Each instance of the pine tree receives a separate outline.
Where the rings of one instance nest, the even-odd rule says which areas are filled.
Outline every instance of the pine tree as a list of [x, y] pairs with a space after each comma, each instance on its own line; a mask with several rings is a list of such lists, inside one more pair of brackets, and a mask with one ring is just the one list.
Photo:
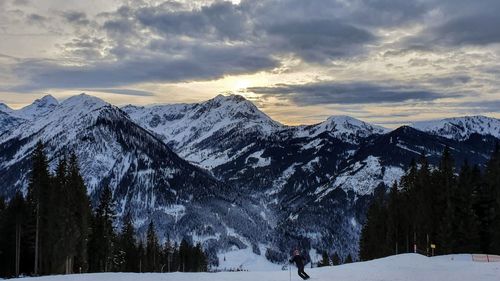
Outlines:
[[67, 162], [66, 155], [63, 155], [59, 160], [56, 170], [56, 174], [52, 181], [52, 191], [50, 195], [50, 204], [51, 208], [49, 208], [47, 225], [48, 229], [45, 240], [52, 245], [59, 245], [59, 247], [52, 247], [44, 251], [45, 256], [49, 259], [48, 274], [57, 274], [68, 273], [68, 256], [71, 251], [70, 241], [73, 234], [72, 221], [69, 210], [68, 203], [67, 172]]
[[322, 260], [318, 263], [318, 267], [329, 266], [330, 266], [330, 260], [327, 252], [325, 251], [323, 251], [322, 254]]
[[417, 205], [416, 201], [418, 188], [417, 185], [418, 178], [417, 178], [419, 170], [416, 163], [413, 158], [410, 163], [409, 167], [407, 171], [400, 181], [400, 185], [402, 192], [400, 197], [401, 203], [403, 207], [401, 211], [404, 216], [401, 223], [402, 231], [402, 235], [403, 245], [405, 250], [401, 252], [410, 252], [412, 249], [411, 244], [412, 246], [413, 239], [416, 235], [416, 231], [417, 231], [415, 222], [419, 219], [419, 215], [417, 211]]
[[189, 270], [190, 262], [190, 249], [189, 245], [185, 239], [183, 239], [179, 247], [178, 261], [179, 263], [179, 271], [184, 272], [190, 271]]
[[166, 270], [168, 272], [172, 272], [175, 267], [173, 264], [174, 257], [175, 247], [172, 243], [170, 239], [170, 236], [168, 235], [164, 246], [163, 253], [163, 254], [165, 257], [166, 258], [165, 263], [167, 267]]
[[386, 220], [387, 216], [387, 210], [384, 201], [385, 191], [385, 186], [379, 186], [375, 191], [373, 200], [368, 210], [365, 223], [362, 229], [360, 241], [360, 258], [365, 261], [381, 257], [390, 254], [390, 249], [388, 249], [385, 240], [387, 233], [387, 224]]
[[402, 232], [401, 227], [401, 221], [402, 221], [400, 213], [401, 209], [401, 205], [397, 182], [395, 182], [391, 188], [387, 204], [387, 232], [386, 243], [388, 248], [394, 248], [393, 254], [398, 254], [400, 250], [400, 233]]
[[50, 245], [50, 242], [46, 240], [49, 235], [49, 228], [47, 227], [49, 219], [48, 216], [51, 205], [50, 198], [52, 193], [51, 178], [49, 171], [47, 158], [44, 150], [44, 146], [42, 142], [38, 142], [32, 156], [32, 169], [29, 182], [27, 199], [33, 214], [34, 219], [31, 223], [34, 230], [33, 237], [31, 238], [34, 246], [34, 275], [49, 273], [47, 261], [44, 256], [44, 252], [50, 249], [54, 245]]
[[436, 175], [437, 183], [440, 189], [436, 193], [437, 200], [435, 205], [436, 209], [435, 217], [442, 218], [438, 228], [437, 240], [440, 247], [438, 251], [443, 254], [448, 254], [452, 252], [453, 236], [452, 238], [453, 226], [453, 221], [456, 221], [454, 210], [454, 202], [452, 199], [452, 195], [456, 187], [453, 160], [451, 153], [448, 147], [446, 147], [443, 152]]
[[92, 231], [89, 240], [89, 264], [91, 272], [107, 272], [112, 270], [114, 264], [113, 260], [115, 252], [114, 246], [115, 246], [116, 237], [113, 226], [113, 222], [115, 217], [115, 209], [112, 197], [112, 193], [109, 187], [105, 186], [101, 193], [99, 204], [92, 219]]
[[69, 211], [71, 228], [72, 230], [71, 245], [71, 253], [74, 257], [73, 264], [73, 272], [88, 272], [88, 255], [87, 251], [88, 245], [90, 222], [91, 211], [90, 200], [87, 194], [87, 188], [81, 175], [77, 157], [74, 152], [70, 154], [68, 166], [67, 193], [67, 207]]
[[473, 194], [474, 186], [478, 184], [479, 178], [477, 167], [475, 169], [471, 169], [467, 162], [465, 162], [460, 172], [456, 188], [452, 194], [454, 221], [452, 221], [452, 253], [473, 253], [479, 251], [479, 232], [478, 219], [474, 211], [473, 204]]
[[334, 253], [331, 259], [332, 261], [332, 265], [337, 266], [335, 265], [339, 265], [341, 264], [341, 260], [338, 254], [336, 253], [338, 252], [334, 252]]
[[180, 252], [179, 254], [180, 247], [178, 243], [176, 242], [175, 242], [173, 247], [174, 251], [172, 255], [172, 258], [171, 271], [181, 271], [181, 265], [182, 263], [180, 257]]
[[146, 253], [147, 271], [151, 272], [155, 272], [159, 271], [159, 245], [158, 240], [154, 226], [153, 221], [151, 221], [148, 227], [147, 233], [146, 248]]
[[479, 183], [474, 192], [475, 196], [474, 205], [475, 212], [479, 220], [479, 239], [480, 241], [479, 246], [482, 253], [492, 253], [490, 252], [492, 240], [491, 229], [495, 216], [495, 208], [494, 191], [484, 178], [488, 177], [485, 175], [482, 181]]
[[15, 245], [15, 276], [19, 277], [21, 270], [21, 264], [22, 242], [23, 230], [25, 225], [26, 215], [26, 204], [24, 198], [21, 193], [17, 192], [15, 196], [10, 200], [9, 207], [10, 215], [14, 223], [14, 228], [15, 238], [11, 243]]
[[204, 252], [200, 243], [197, 243], [193, 250], [194, 254], [194, 261], [195, 261], [193, 266], [192, 271], [197, 272], [206, 272], [208, 268], [208, 263], [207, 258]]
[[351, 254], [348, 254], [348, 255], [345, 260], [344, 263], [345, 264], [353, 263], [353, 260]]
[[135, 232], [130, 211], [125, 215], [120, 237], [120, 243], [119, 245], [124, 254], [124, 262], [121, 268], [122, 272], [138, 272], [139, 256], [138, 250], [136, 245]]
[[139, 243], [137, 249], [138, 256], [139, 262], [138, 266], [139, 268], [139, 272], [145, 272], [146, 258], [146, 252], [144, 248], [144, 244], [142, 240], [139, 240]]
[[488, 239], [492, 243], [488, 249], [490, 253], [500, 254], [500, 144], [497, 143], [489, 162], [488, 162], [485, 175], [485, 180], [488, 191], [492, 196], [493, 200], [489, 203], [490, 210], [488, 213], [490, 222], [489, 223], [489, 230], [487, 231]]
[[416, 176], [415, 191], [413, 194], [414, 198], [414, 201], [411, 205], [414, 210], [418, 210], [414, 216], [413, 227], [413, 237], [417, 245], [417, 249], [423, 252], [425, 248], [426, 255], [430, 255], [430, 246], [431, 240], [434, 240], [436, 235], [436, 229], [440, 222], [438, 217], [434, 217], [433, 215], [435, 203], [435, 194], [441, 191], [433, 183], [429, 165], [426, 157], [423, 152], [419, 160], [419, 168]]

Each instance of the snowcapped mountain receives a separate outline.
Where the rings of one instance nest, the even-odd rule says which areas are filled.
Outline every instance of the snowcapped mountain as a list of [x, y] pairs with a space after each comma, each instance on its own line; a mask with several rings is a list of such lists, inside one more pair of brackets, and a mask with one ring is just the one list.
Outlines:
[[7, 132], [9, 132], [23, 123], [45, 115], [55, 109], [58, 105], [58, 101], [53, 97], [48, 95], [36, 100], [31, 104], [25, 107], [18, 110], [15, 110], [0, 102], [0, 138], [5, 137]]
[[357, 119], [347, 116], [331, 116], [325, 121], [316, 125], [304, 126], [300, 126], [295, 129], [295, 137], [314, 137], [322, 133], [326, 132], [336, 138], [355, 143], [357, 143], [363, 138], [365, 138], [374, 134], [382, 134], [388, 132], [389, 130], [385, 128], [367, 123]]
[[253, 104], [241, 96], [236, 95], [226, 96], [220, 95], [206, 102], [191, 104], [159, 105], [147, 107], [126, 106], [122, 108], [137, 123], [160, 136], [170, 147], [185, 159], [202, 167], [210, 169], [228, 160], [233, 154], [238, 153], [237, 147], [242, 141], [253, 140], [272, 134], [283, 126], [270, 118], [262, 112]]
[[10, 115], [21, 119], [32, 120], [40, 117], [45, 115], [55, 109], [59, 103], [54, 97], [50, 95], [45, 96], [36, 100], [31, 104], [24, 107], [18, 110], [14, 110], [7, 108], [11, 110], [5, 111]]
[[8, 197], [16, 190], [26, 188], [30, 165], [30, 154], [39, 139], [46, 144], [52, 169], [64, 150], [74, 150], [81, 160], [82, 172], [94, 201], [105, 184], [111, 187], [121, 215], [130, 211], [134, 216], [136, 224], [142, 231], [151, 218], [155, 221], [161, 233], [168, 230], [172, 239], [186, 238], [202, 242], [212, 255], [232, 249], [239, 249], [263, 255], [276, 262], [284, 261], [290, 247], [298, 246], [319, 251], [334, 250], [344, 257], [350, 254], [357, 256], [359, 235], [367, 207], [376, 188], [386, 188], [402, 176], [411, 159], [417, 159], [424, 152], [432, 166], [436, 164], [444, 148], [449, 146], [458, 165], [466, 159], [472, 164], [484, 165], [499, 136], [497, 119], [484, 117], [467, 117], [437, 121], [430, 125], [418, 124], [413, 127], [404, 126], [392, 131], [346, 116], [333, 116], [318, 124], [303, 126], [285, 126], [273, 120], [242, 96], [218, 96], [205, 102], [190, 104], [160, 105], [142, 107], [130, 105], [120, 109], [97, 98], [82, 94], [59, 102], [47, 96], [20, 110], [0, 109], [0, 193]]
[[1, 139], [2, 135], [6, 134], [23, 122], [24, 120], [19, 119], [12, 116], [7, 113], [0, 111], [0, 137]]
[[10, 113], [14, 110], [10, 108], [10, 107], [3, 103], [0, 103], [0, 112], [6, 113]]
[[448, 138], [458, 140], [465, 140], [475, 133], [481, 135], [490, 135], [497, 138], [500, 138], [500, 121], [499, 119], [482, 116], [466, 116], [462, 117], [450, 118], [445, 119], [416, 122], [410, 125], [412, 127], [422, 131]]

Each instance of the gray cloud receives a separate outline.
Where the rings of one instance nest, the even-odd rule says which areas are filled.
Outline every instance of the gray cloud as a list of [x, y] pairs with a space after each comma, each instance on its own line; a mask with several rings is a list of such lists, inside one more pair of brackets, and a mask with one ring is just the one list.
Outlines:
[[14, 72], [20, 77], [25, 77], [25, 84], [6, 90], [15, 91], [32, 91], [41, 89], [62, 88], [116, 87], [122, 85], [144, 82], [171, 82], [197, 80], [209, 80], [219, 78], [227, 74], [241, 74], [250, 73], [264, 69], [270, 69], [278, 66], [278, 62], [264, 55], [260, 55], [254, 48], [226, 46], [211, 47], [207, 46], [184, 45], [185, 51], [189, 56], [174, 57], [167, 53], [155, 52], [142, 54], [129, 55], [127, 59], [123, 59], [117, 62], [98, 62], [90, 66], [85, 67], [64, 65], [50, 61], [28, 60], [16, 65]]
[[351, 54], [358, 54], [364, 45], [375, 40], [375, 36], [365, 30], [333, 20], [310, 20], [303, 22], [288, 22], [270, 26], [267, 32], [273, 36], [279, 36], [281, 44], [279, 47], [286, 51], [290, 51], [308, 61], [324, 61], [330, 58], [346, 57]]
[[24, 6], [29, 4], [30, 2], [30, 0], [14, 0], [13, 3], [15, 5]]
[[486, 101], [480, 101], [462, 102], [454, 104], [454, 106], [458, 107], [462, 107], [462, 111], [467, 114], [473, 113], [474, 114], [479, 114], [483, 112], [491, 112], [500, 113], [500, 100], [490, 100]]
[[87, 18], [86, 14], [82, 12], [74, 11], [65, 11], [67, 12], [62, 12], [62, 17], [67, 21], [70, 23], [81, 25], [86, 25], [90, 23], [90, 22]]
[[336, 104], [366, 104], [389, 103], [396, 103], [412, 101], [430, 101], [446, 97], [458, 97], [462, 94], [446, 94], [430, 91], [412, 88], [413, 87], [394, 85], [382, 85], [370, 83], [357, 82], [347, 83], [325, 82], [319, 82], [315, 83], [311, 83], [295, 85], [285, 84], [279, 84], [273, 87], [251, 87], [246, 90], [258, 94], [290, 100], [298, 105], [313, 105]]
[[152, 92], [140, 90], [129, 89], [125, 89], [105, 88], [97, 88], [93, 89], [86, 89], [82, 91], [92, 91], [109, 93], [114, 94], [124, 95], [133, 96], [152, 96], [156, 95]]
[[39, 24], [43, 25], [47, 20], [47, 18], [41, 15], [32, 13], [34, 14], [29, 14], [27, 17], [27, 19], [30, 24], [39, 25]]
[[445, 0], [441, 1], [432, 2], [434, 11], [440, 11], [439, 18], [433, 19], [437, 22], [432, 22], [426, 26], [422, 32], [416, 36], [409, 39], [406, 43], [411, 44], [419, 43], [425, 45], [438, 45], [452, 47], [464, 45], [486, 45], [500, 42], [500, 17], [497, 15], [500, 10], [500, 1], [494, 0], [471, 1], [465, 0]]
[[137, 10], [134, 15], [139, 23], [146, 27], [150, 27], [161, 34], [167, 34], [209, 37], [213, 36], [222, 39], [228, 39], [232, 40], [239, 39], [243, 39], [250, 27], [246, 26], [246, 20], [248, 15], [237, 6], [229, 2], [217, 2], [209, 6], [205, 6], [198, 10], [184, 11], [161, 10], [156, 7], [148, 7]]
[[459, 85], [463, 85], [468, 83], [473, 79], [468, 75], [462, 74], [464, 75], [452, 75], [441, 77], [433, 77], [428, 79], [427, 82], [433, 83], [438, 85], [442, 87], [451, 87]]
[[94, 37], [85, 34], [77, 38], [75, 38], [71, 41], [64, 44], [63, 47], [65, 51], [71, 53], [71, 55], [80, 58], [88, 63], [88, 62], [98, 60], [103, 58], [103, 52], [106, 47], [104, 38]]

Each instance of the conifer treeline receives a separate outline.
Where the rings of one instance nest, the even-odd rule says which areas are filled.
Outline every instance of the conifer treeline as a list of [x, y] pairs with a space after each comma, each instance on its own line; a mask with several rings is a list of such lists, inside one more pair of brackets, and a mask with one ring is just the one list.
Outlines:
[[191, 246], [184, 239], [179, 246], [169, 240], [161, 246], [152, 221], [149, 225], [145, 241], [138, 239], [131, 215], [127, 213], [120, 232], [114, 228], [116, 215], [111, 190], [107, 187], [102, 190], [97, 208], [92, 210], [86, 187], [78, 166], [78, 160], [75, 154], [61, 156], [54, 175], [50, 173], [43, 145], [38, 143], [32, 157], [33, 167], [26, 196], [18, 192], [8, 203], [0, 197], [0, 277], [11, 277], [21, 275], [42, 275], [87, 272], [108, 272], [112, 271], [131, 272], [202, 271], [207, 271], [207, 259], [200, 245]]
[[363, 227], [360, 239], [360, 260], [368, 260], [400, 253], [415, 252], [431, 256], [433, 250], [431, 245], [435, 245], [434, 254], [475, 253], [500, 254], [500, 147], [497, 145], [484, 171], [477, 166], [471, 167], [466, 161], [459, 170], [454, 168], [454, 161], [448, 147], [444, 150], [438, 167], [431, 169], [425, 156], [421, 156], [418, 162], [412, 161], [405, 175], [401, 178], [399, 185], [395, 182], [388, 193], [383, 185], [375, 190], [373, 202], [368, 210], [366, 221]]

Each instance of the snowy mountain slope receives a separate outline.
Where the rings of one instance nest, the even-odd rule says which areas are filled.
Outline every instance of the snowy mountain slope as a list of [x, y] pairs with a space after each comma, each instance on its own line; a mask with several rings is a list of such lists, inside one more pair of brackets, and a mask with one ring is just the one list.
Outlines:
[[382, 134], [388, 132], [389, 130], [385, 128], [367, 123], [357, 119], [347, 116], [331, 116], [325, 121], [315, 125], [304, 126], [300, 126], [296, 128], [294, 133], [296, 137], [314, 137], [322, 133], [326, 132], [339, 139], [350, 142], [358, 143], [360, 139], [365, 138], [374, 134]]
[[[358, 222], [363, 220], [363, 200], [355, 201], [364, 195], [356, 195], [357, 190], [353, 190], [349, 193], [341, 189], [326, 196], [319, 197], [314, 191], [325, 184], [334, 180], [343, 162], [351, 156], [358, 148], [352, 138], [343, 138], [328, 131], [320, 133], [304, 134], [304, 137], [297, 137], [296, 131], [292, 128], [269, 137], [260, 139], [250, 145], [244, 147], [239, 155], [235, 157], [211, 170], [215, 176], [226, 181], [230, 185], [235, 186], [266, 202], [267, 210], [275, 215], [274, 224], [278, 243], [276, 251], [285, 251], [289, 245], [294, 245], [305, 238], [316, 250], [331, 249], [337, 249], [342, 256], [357, 255], [357, 244], [351, 241], [357, 241], [361, 226]], [[362, 141], [358, 137], [355, 142]], [[279, 261], [279, 254], [275, 258]]]
[[246, 140], [253, 140], [271, 134], [283, 126], [272, 120], [249, 101], [238, 95], [224, 96], [220, 95], [203, 103], [171, 105], [161, 105], [146, 107], [127, 106], [122, 108], [137, 123], [162, 137], [169, 146], [180, 155], [191, 162], [206, 168], [211, 168], [238, 152], [232, 149], [237, 143]]
[[382, 184], [388, 187], [399, 180], [412, 160], [417, 161], [424, 153], [430, 165], [437, 166], [443, 150], [447, 147], [451, 150], [457, 167], [461, 166], [466, 161], [473, 165], [477, 164], [482, 168], [487, 161], [498, 139], [490, 136], [481, 136], [477, 134], [471, 134], [469, 140], [461, 142], [454, 140], [428, 134], [410, 127], [405, 126], [383, 135], [373, 136], [365, 140], [353, 155], [340, 165], [339, 172], [332, 181], [318, 187], [314, 193], [318, 196], [316, 200], [321, 201], [324, 196], [340, 188], [347, 192], [351, 191], [359, 195], [368, 195], [373, 194], [374, 190]]
[[470, 135], [471, 141], [461, 141], [447, 138], [426, 133], [407, 126], [403, 126], [387, 134], [372, 137], [367, 139], [349, 161], [350, 162], [363, 160], [370, 156], [379, 157], [383, 166], [395, 166], [406, 167], [412, 159], [417, 160], [423, 152], [431, 165], [437, 164], [445, 147], [449, 148], [457, 166], [461, 166], [466, 161], [473, 165], [477, 164], [484, 167], [490, 156], [498, 139], [491, 136], [481, 136], [475, 133]]
[[3, 103], [0, 103], [0, 112], [9, 113], [10, 113], [14, 110], [12, 109], [7, 105]]
[[45, 96], [36, 100], [31, 104], [17, 110], [13, 110], [8, 107], [5, 112], [9, 113], [12, 116], [18, 118], [29, 120], [33, 120], [40, 117], [45, 115], [53, 110], [57, 107], [59, 103], [54, 97], [50, 95]]
[[334, 179], [333, 183], [324, 185], [318, 188], [315, 192], [319, 197], [315, 200], [320, 200], [330, 192], [337, 188], [342, 188], [345, 192], [352, 191], [359, 195], [368, 195], [373, 194], [374, 189], [382, 183], [386, 186], [390, 186], [404, 175], [404, 171], [403, 167], [397, 166], [383, 165], [380, 160], [380, 158], [370, 155], [366, 159], [354, 163], [347, 167], [339, 174]]
[[5, 134], [9, 133], [11, 130], [15, 128], [20, 124], [26, 120], [18, 118], [12, 116], [6, 112], [0, 111], [0, 138]]
[[6, 105], [0, 102], [0, 138], [5, 137], [6, 133], [17, 127], [22, 123], [38, 118], [45, 115], [55, 109], [58, 105], [58, 101], [53, 97], [48, 95], [36, 100], [31, 104], [20, 109], [16, 110], [12, 109]]
[[412, 127], [422, 131], [448, 138], [458, 140], [464, 140], [470, 137], [474, 133], [482, 135], [490, 135], [497, 138], [500, 138], [500, 121], [499, 119], [482, 116], [465, 116], [463, 117], [449, 118], [445, 119], [416, 122], [410, 125]]
[[[169, 149], [160, 139], [133, 123], [123, 111], [96, 98], [85, 95], [79, 95], [66, 100], [40, 120], [24, 123], [0, 141], [0, 189], [3, 195], [10, 197], [16, 189], [26, 190], [28, 175], [30, 154], [39, 139], [45, 143], [52, 168], [56, 165], [57, 159], [64, 150], [74, 150], [81, 161], [81, 171], [88, 186], [91, 197], [96, 201], [102, 187], [108, 184], [112, 189], [118, 212], [122, 215], [130, 211], [134, 217], [136, 225], [143, 231], [151, 219], [155, 221], [159, 234], [168, 230], [172, 238], [178, 240], [187, 237], [204, 243], [207, 249], [217, 250], [230, 248], [233, 244], [242, 249], [256, 245], [257, 241], [263, 241], [269, 229], [266, 223], [260, 216], [260, 206], [246, 201], [245, 196], [239, 195], [204, 171], [186, 162]], [[237, 199], [241, 204], [234, 204]]]
[[[469, 255], [454, 255], [430, 258], [415, 254], [404, 254], [365, 262], [361, 262], [330, 267], [312, 268], [306, 267], [305, 271], [310, 275], [312, 280], [325, 281], [335, 280], [350, 281], [360, 280], [367, 281], [390, 280], [397, 281], [401, 280], [410, 281], [431, 280], [450, 281], [474, 281], [478, 280], [487, 281], [497, 280], [500, 273], [500, 265], [496, 263], [482, 263], [472, 262]], [[206, 281], [251, 281], [258, 280], [262, 281], [291, 280], [295, 281], [302, 280], [296, 275], [296, 270], [293, 266], [291, 274], [286, 270], [265, 271], [256, 269], [248, 272], [191, 273], [102, 273], [66, 275], [24, 278], [19, 280], [50, 281], [93, 281], [97, 280], [114, 281], [154, 281], [158, 280], [187, 281], [193, 280]]]

